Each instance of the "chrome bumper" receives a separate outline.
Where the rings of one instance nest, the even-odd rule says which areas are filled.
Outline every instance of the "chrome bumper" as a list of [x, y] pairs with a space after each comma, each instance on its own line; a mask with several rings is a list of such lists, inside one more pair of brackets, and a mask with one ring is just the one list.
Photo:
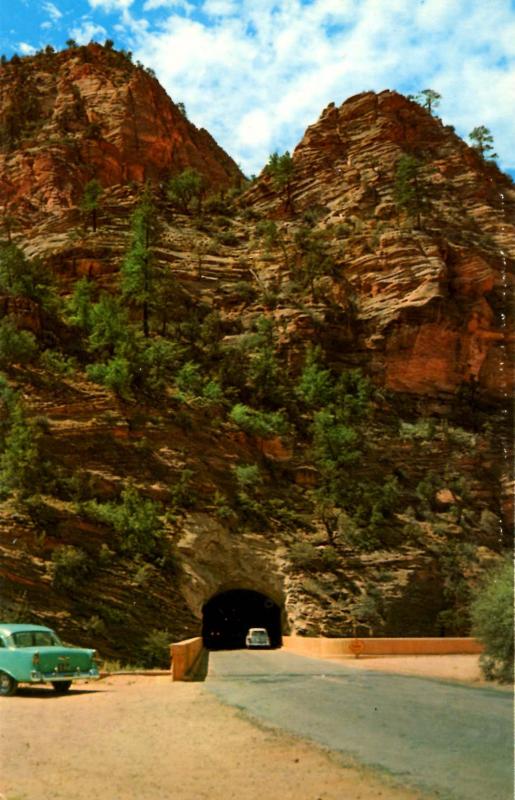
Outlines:
[[79, 680], [93, 680], [101, 678], [97, 669], [92, 669], [86, 672], [79, 672], [65, 673], [61, 672], [57, 673], [41, 673], [35, 670], [32, 671], [30, 677], [30, 682], [35, 683], [59, 682]]

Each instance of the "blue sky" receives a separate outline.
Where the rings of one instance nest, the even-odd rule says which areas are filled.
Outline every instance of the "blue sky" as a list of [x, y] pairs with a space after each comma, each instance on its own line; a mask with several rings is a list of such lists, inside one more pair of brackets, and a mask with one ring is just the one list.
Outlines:
[[248, 174], [259, 172], [271, 152], [293, 149], [307, 127], [331, 100], [339, 104], [358, 91], [392, 89], [411, 94], [429, 87], [443, 95], [437, 113], [464, 138], [476, 125], [486, 125], [493, 133], [501, 167], [515, 175], [515, 0], [0, 0], [0, 54], [29, 53], [49, 43], [61, 49], [69, 37], [81, 43], [113, 39], [116, 47], [133, 50], [134, 58], [151, 67], [174, 101], [185, 102], [189, 117], [196, 125], [206, 127]]

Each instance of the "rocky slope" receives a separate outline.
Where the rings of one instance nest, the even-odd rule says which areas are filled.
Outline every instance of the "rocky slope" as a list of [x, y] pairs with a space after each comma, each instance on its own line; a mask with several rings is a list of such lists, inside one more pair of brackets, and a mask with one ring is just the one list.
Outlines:
[[[467, 605], [471, 586], [507, 545], [512, 517], [507, 399], [511, 396], [513, 332], [509, 298], [515, 258], [514, 184], [418, 105], [392, 92], [366, 93], [325, 110], [294, 151], [289, 204], [268, 169], [234, 202], [218, 192], [242, 179], [236, 167], [205, 132], [198, 132], [168, 99], [154, 78], [119, 54], [93, 45], [6, 64], [0, 74], [3, 144], [0, 156], [0, 182], [4, 190], [4, 236], [53, 272], [64, 304], [79, 279], [88, 275], [95, 303], [103, 290], [120, 295], [120, 269], [133, 237], [131, 219], [146, 178], [153, 180], [153, 203], [161, 230], [151, 249], [153, 269], [169, 280], [171, 314], [163, 322], [164, 288], [150, 316], [150, 344], [180, 346], [181, 353], [158, 392], [134, 377], [128, 388], [117, 392], [88, 378], [94, 357], [87, 330], [71, 323], [67, 310], [45, 311], [31, 297], [4, 289], [2, 315], [37, 337], [38, 352], [27, 361], [3, 361], [9, 387], [18, 391], [28, 420], [39, 420], [38, 465], [31, 488], [5, 487], [0, 524], [2, 600], [6, 615], [31, 615], [52, 623], [76, 641], [96, 640], [101, 652], [133, 659], [151, 646], [145, 637], [153, 630], [175, 638], [200, 632], [203, 605], [217, 593], [239, 588], [261, 592], [281, 608], [283, 631], [343, 635], [352, 633], [427, 634], [468, 632]], [[135, 517], [123, 526], [99, 512], [99, 503], [119, 509], [128, 486], [156, 504], [161, 528], [158, 550], [129, 545], [126, 535]], [[332, 413], [335, 430], [342, 424], [359, 457], [338, 468], [356, 494], [334, 489], [316, 430], [317, 412]], [[200, 215], [175, 208], [161, 186], [169, 174], [191, 166], [202, 172], [213, 190]], [[399, 158], [416, 155], [426, 196], [422, 220], [414, 220], [395, 196]], [[318, 345], [320, 362], [333, 386], [346, 384], [344, 401], [307, 401], [300, 388], [309, 345]], [[13, 87], [34, 86], [33, 126], [13, 134], [8, 124]], [[95, 231], [78, 208], [85, 183], [94, 175], [104, 186]], [[239, 402], [262, 414], [281, 414], [286, 425], [255, 430], [232, 413]], [[14, 426], [3, 388], [4, 416], [11, 434]], [[130, 327], [134, 338], [140, 324], [133, 308]], [[142, 342], [134, 346], [140, 359], [151, 350]]]
[[[332, 103], [306, 132], [293, 155], [295, 169], [292, 199], [297, 214], [317, 208], [321, 230], [334, 229], [342, 243], [336, 255], [339, 273], [330, 290], [337, 301], [342, 292], [341, 277], [355, 304], [371, 366], [380, 381], [394, 390], [430, 394], [455, 391], [462, 383], [474, 383], [496, 398], [511, 396], [513, 389], [513, 328], [504, 315], [513, 295], [513, 261], [515, 257], [514, 198], [512, 181], [460, 140], [451, 128], [399, 94], [388, 91], [377, 94], [369, 92], [350, 99], [337, 109]], [[395, 168], [403, 153], [418, 157], [429, 200], [422, 231], [410, 229], [394, 200]], [[269, 176], [263, 175], [248, 196], [254, 208], [264, 212], [281, 214], [281, 199], [276, 196]]]
[[74, 47], [59, 53], [43, 51], [33, 58], [12, 60], [0, 69], [0, 137], [3, 143], [0, 165], [2, 204], [35, 217], [78, 205], [88, 180], [97, 179], [103, 188], [133, 182], [162, 181], [188, 167], [200, 170], [211, 187], [222, 188], [230, 186], [243, 178], [236, 164], [216, 143], [206, 130], [196, 128], [185, 116], [182, 109], [172, 102], [153, 75], [141, 66], [135, 67], [127, 55], [91, 43], [86, 47]]

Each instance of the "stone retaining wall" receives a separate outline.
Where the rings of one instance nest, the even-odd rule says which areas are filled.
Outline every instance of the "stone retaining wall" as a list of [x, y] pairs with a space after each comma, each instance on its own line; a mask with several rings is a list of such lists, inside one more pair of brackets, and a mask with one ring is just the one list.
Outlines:
[[425, 638], [339, 638], [283, 636], [283, 648], [292, 652], [307, 656], [327, 658], [334, 657], [368, 655], [427, 655], [450, 654], [480, 654], [484, 648], [476, 639], [465, 637]]

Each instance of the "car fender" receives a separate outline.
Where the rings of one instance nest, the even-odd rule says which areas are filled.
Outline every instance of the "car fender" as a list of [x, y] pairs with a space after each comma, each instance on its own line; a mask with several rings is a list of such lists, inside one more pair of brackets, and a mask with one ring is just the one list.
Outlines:
[[24, 682], [30, 680], [31, 673], [34, 668], [32, 660], [32, 655], [22, 653], [18, 650], [10, 649], [0, 651], [0, 671], [5, 673], [18, 682]]

